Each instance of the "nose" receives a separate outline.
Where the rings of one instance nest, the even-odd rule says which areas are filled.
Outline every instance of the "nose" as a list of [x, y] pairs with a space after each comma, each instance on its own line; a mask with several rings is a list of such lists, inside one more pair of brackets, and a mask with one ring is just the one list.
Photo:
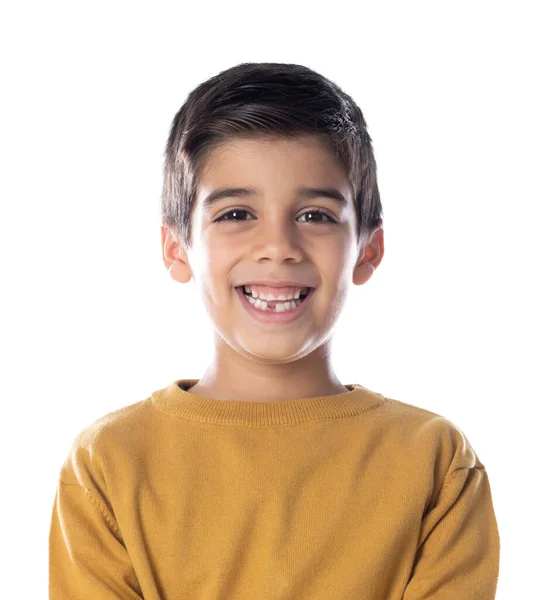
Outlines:
[[297, 224], [286, 219], [277, 217], [277, 219], [268, 219], [266, 223], [262, 220], [262, 226], [255, 231], [255, 236], [253, 252], [255, 261], [270, 260], [277, 262], [289, 261], [300, 262], [303, 256], [303, 252], [300, 243], [300, 231], [297, 235]]

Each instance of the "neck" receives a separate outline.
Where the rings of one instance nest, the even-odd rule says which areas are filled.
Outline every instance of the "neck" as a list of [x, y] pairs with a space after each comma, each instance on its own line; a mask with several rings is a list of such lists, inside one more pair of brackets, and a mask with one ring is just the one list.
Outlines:
[[194, 394], [222, 400], [236, 399], [241, 401], [258, 402], [277, 401], [339, 394], [349, 391], [341, 383], [333, 371], [330, 358], [330, 338], [326, 343], [307, 355], [297, 360], [283, 363], [260, 362], [252, 358], [247, 357], [234, 350], [217, 335], [215, 357], [198, 382], [189, 391]]

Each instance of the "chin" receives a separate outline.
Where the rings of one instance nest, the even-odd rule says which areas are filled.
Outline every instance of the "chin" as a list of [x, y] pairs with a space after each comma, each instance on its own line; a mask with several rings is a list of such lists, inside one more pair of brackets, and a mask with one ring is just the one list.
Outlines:
[[257, 362], [272, 364], [286, 364], [301, 359], [311, 351], [303, 346], [297, 345], [284, 340], [276, 344], [267, 343], [261, 346], [258, 344], [246, 344], [237, 351], [244, 356]]

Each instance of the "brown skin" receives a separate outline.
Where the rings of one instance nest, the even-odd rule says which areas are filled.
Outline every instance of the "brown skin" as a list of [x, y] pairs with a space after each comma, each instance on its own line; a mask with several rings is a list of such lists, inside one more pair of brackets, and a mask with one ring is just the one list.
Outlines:
[[[345, 169], [318, 140], [311, 136], [292, 140], [234, 140], [224, 144], [211, 155], [201, 178], [192, 218], [192, 246], [185, 249], [168, 227], [161, 226], [161, 241], [164, 262], [174, 280], [184, 283], [194, 280], [215, 330], [215, 356], [198, 383], [191, 388], [191, 393], [219, 400], [258, 401], [276, 401], [339, 394], [348, 391], [334, 373], [330, 358], [332, 333], [347, 297], [351, 283], [361, 285], [368, 281], [384, 254], [383, 228], [376, 229], [364, 247], [357, 247], [355, 209]], [[271, 278], [308, 282], [315, 290], [312, 304], [300, 318], [289, 324], [256, 323], [245, 311], [234, 287], [248, 281]], [[214, 189], [228, 187], [257, 187], [259, 196], [222, 198], [205, 213], [201, 210], [202, 199]], [[295, 191], [298, 186], [335, 187], [349, 200], [349, 207], [343, 208], [334, 200], [323, 197], [308, 199], [297, 198]], [[228, 221], [212, 222], [233, 209], [247, 210]], [[339, 223], [333, 225], [323, 216], [306, 213], [321, 209]]]

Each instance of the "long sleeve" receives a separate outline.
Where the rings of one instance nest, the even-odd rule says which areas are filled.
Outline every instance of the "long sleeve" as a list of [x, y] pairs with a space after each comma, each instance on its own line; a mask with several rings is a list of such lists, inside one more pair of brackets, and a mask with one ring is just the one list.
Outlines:
[[348, 391], [335, 395], [255, 402], [206, 398], [187, 391], [199, 380], [176, 380], [147, 398], [107, 414], [89, 425], [77, 435], [59, 473], [50, 534], [50, 600], [207, 600], [223, 598], [273, 600], [286, 597], [323, 600], [494, 600], [497, 581], [499, 540], [486, 469], [460, 428], [441, 415], [386, 397], [357, 384], [346, 384]]
[[60, 480], [56, 492], [52, 514], [49, 541], [49, 600], [141, 600], [143, 597], [135, 574], [115, 520], [104, 504], [86, 488], [76, 483], [66, 483]]
[[491, 600], [495, 599], [499, 568], [500, 543], [487, 472], [483, 466], [457, 468], [449, 473], [434, 507], [428, 511], [423, 520], [418, 548], [410, 579], [402, 600]]

